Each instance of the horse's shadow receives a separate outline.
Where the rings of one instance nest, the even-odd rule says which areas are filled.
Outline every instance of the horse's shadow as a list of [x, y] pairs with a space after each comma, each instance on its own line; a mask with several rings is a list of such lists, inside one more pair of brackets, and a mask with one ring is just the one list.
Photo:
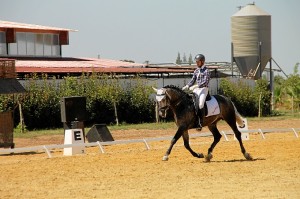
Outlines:
[[204, 163], [225, 163], [223, 162], [227, 163], [242, 162], [251, 162], [255, 161], [266, 160], [265, 158], [254, 158], [253, 160], [239, 159], [227, 160], [213, 161], [214, 160], [208, 161], [204, 161]]

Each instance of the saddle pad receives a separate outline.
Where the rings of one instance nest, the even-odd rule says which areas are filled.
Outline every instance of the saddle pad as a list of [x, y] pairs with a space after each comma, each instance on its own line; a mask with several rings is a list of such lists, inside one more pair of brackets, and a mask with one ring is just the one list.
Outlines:
[[207, 113], [206, 117], [219, 114], [220, 112], [220, 108], [218, 103], [215, 97], [213, 96], [211, 96], [211, 100], [207, 101], [206, 100], [207, 109]]

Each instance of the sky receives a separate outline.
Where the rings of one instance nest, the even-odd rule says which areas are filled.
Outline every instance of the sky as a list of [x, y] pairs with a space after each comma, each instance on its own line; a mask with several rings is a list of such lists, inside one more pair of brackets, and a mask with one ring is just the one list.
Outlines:
[[[231, 61], [231, 16], [238, 12], [238, 6], [243, 6], [254, 2], [249, 0], [123, 0], [53, 0], [49, 1], [33, 0], [0, 0], [0, 20], [49, 26], [79, 30], [75, 32], [70, 32], [69, 39], [69, 45], [63, 46], [62, 51], [63, 56], [69, 57], [85, 57], [122, 60], [126, 59], [141, 63], [148, 61], [152, 63], [174, 63], [178, 53], [183, 54], [194, 56], [199, 53], [205, 54], [207, 62]], [[300, 62], [300, 0], [256, 0], [255, 5], [271, 15], [272, 37], [272, 56], [286, 74], [293, 74], [295, 63]], [[279, 68], [273, 63], [273, 68]]]

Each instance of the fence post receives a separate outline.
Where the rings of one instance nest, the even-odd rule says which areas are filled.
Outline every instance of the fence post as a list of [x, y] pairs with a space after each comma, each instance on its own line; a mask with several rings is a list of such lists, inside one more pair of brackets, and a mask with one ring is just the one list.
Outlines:
[[98, 140], [97, 143], [100, 149], [101, 153], [105, 153], [103, 148], [100, 142]]
[[257, 130], [260, 132], [260, 133], [263, 139], [265, 139], [265, 137], [262, 130], [260, 129]]
[[294, 128], [292, 128], [293, 131], [296, 137], [299, 138], [298, 134]]
[[150, 148], [147, 142], [146, 141], [144, 137], [143, 140], [148, 151], [149, 149], [150, 151]]
[[223, 134], [226, 141], [229, 141], [227, 136], [225, 132], [223, 131], [220, 132]]
[[52, 158], [52, 156], [50, 152], [47, 147], [47, 146], [44, 145], [43, 147], [45, 150], [49, 158]]

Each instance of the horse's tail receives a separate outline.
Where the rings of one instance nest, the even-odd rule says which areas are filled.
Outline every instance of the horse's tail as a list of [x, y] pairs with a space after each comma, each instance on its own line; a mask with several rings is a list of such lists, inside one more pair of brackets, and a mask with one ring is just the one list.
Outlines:
[[239, 126], [239, 127], [243, 128], [245, 126], [243, 118], [237, 110], [233, 102], [232, 102], [235, 112], [236, 121]]

